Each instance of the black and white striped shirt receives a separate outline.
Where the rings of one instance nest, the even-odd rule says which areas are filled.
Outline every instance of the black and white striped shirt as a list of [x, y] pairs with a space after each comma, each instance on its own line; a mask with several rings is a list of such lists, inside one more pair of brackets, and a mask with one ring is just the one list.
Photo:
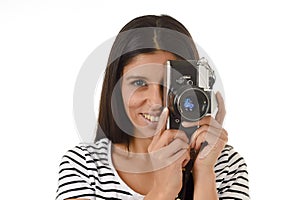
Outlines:
[[[134, 191], [121, 180], [112, 163], [111, 152], [111, 142], [105, 138], [92, 145], [80, 145], [67, 152], [63, 157], [60, 165], [58, 187], [56, 200], [61, 200], [71, 198], [85, 198], [93, 200], [108, 199], [119, 199], [126, 200], [143, 199], [144, 196]], [[247, 166], [244, 160], [232, 147], [227, 145], [222, 152], [215, 167], [217, 191], [220, 199], [249, 199], [248, 188], [248, 179]]]

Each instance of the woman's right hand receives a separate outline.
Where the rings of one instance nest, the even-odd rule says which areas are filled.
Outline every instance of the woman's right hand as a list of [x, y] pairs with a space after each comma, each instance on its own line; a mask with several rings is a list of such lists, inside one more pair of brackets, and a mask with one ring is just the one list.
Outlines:
[[154, 181], [152, 189], [146, 196], [145, 199], [165, 199], [174, 199], [180, 191], [182, 186], [182, 169], [188, 162], [190, 158], [189, 147], [189, 143], [188, 139], [186, 135], [183, 131], [171, 129], [169, 130], [165, 130], [165, 127], [168, 116], [168, 110], [169, 109], [165, 108], [162, 113], [159, 120], [156, 133], [153, 137], [152, 141], [148, 148], [152, 163], [154, 172]]

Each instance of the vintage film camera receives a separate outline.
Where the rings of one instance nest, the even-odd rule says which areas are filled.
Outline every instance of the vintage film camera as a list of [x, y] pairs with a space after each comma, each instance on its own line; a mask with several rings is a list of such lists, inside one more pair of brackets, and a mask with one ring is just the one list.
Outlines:
[[169, 109], [169, 116], [167, 124], [167, 129], [180, 129], [186, 132], [189, 138], [198, 127], [186, 128], [181, 125], [181, 121], [198, 121], [206, 115], [213, 114], [217, 107], [217, 103], [213, 88], [216, 79], [215, 74], [208, 62], [206, 58], [203, 57], [198, 60], [171, 60], [167, 61], [164, 82], [164, 103]]

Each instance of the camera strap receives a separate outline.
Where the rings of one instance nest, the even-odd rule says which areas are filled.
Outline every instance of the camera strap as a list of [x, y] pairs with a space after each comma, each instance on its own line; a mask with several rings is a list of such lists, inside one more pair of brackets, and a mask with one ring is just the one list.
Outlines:
[[177, 200], [188, 200], [193, 199], [193, 193], [194, 187], [193, 183], [192, 170], [194, 163], [195, 159], [197, 155], [196, 151], [193, 149], [191, 149], [190, 155], [191, 159], [182, 171], [183, 175], [182, 184], [182, 188], [176, 199]]
[[194, 187], [193, 180], [192, 171], [195, 160], [199, 152], [203, 150], [208, 144], [207, 141], [204, 141], [201, 145], [200, 149], [198, 152], [193, 149], [190, 150], [190, 160], [183, 170], [182, 173], [183, 173], [182, 188], [176, 199], [177, 200], [193, 200]]

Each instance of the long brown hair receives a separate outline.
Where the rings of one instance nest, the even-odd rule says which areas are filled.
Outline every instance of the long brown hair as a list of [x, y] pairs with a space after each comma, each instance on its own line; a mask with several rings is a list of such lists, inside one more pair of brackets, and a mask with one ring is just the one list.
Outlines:
[[169, 51], [179, 58], [184, 59], [198, 59], [198, 52], [190, 34], [186, 28], [178, 21], [170, 16], [164, 15], [159, 16], [151, 15], [147, 15], [145, 16], [137, 17], [125, 25], [118, 34], [115, 40], [110, 53], [104, 77], [100, 102], [98, 120], [98, 126], [95, 141], [97, 141], [103, 137], [106, 137], [114, 143], [121, 143], [126, 144], [129, 148], [129, 143], [132, 136], [129, 134], [132, 130], [132, 125], [126, 114], [123, 103], [119, 81], [122, 75], [124, 66], [135, 56], [142, 53], [150, 53], [159, 50]]

